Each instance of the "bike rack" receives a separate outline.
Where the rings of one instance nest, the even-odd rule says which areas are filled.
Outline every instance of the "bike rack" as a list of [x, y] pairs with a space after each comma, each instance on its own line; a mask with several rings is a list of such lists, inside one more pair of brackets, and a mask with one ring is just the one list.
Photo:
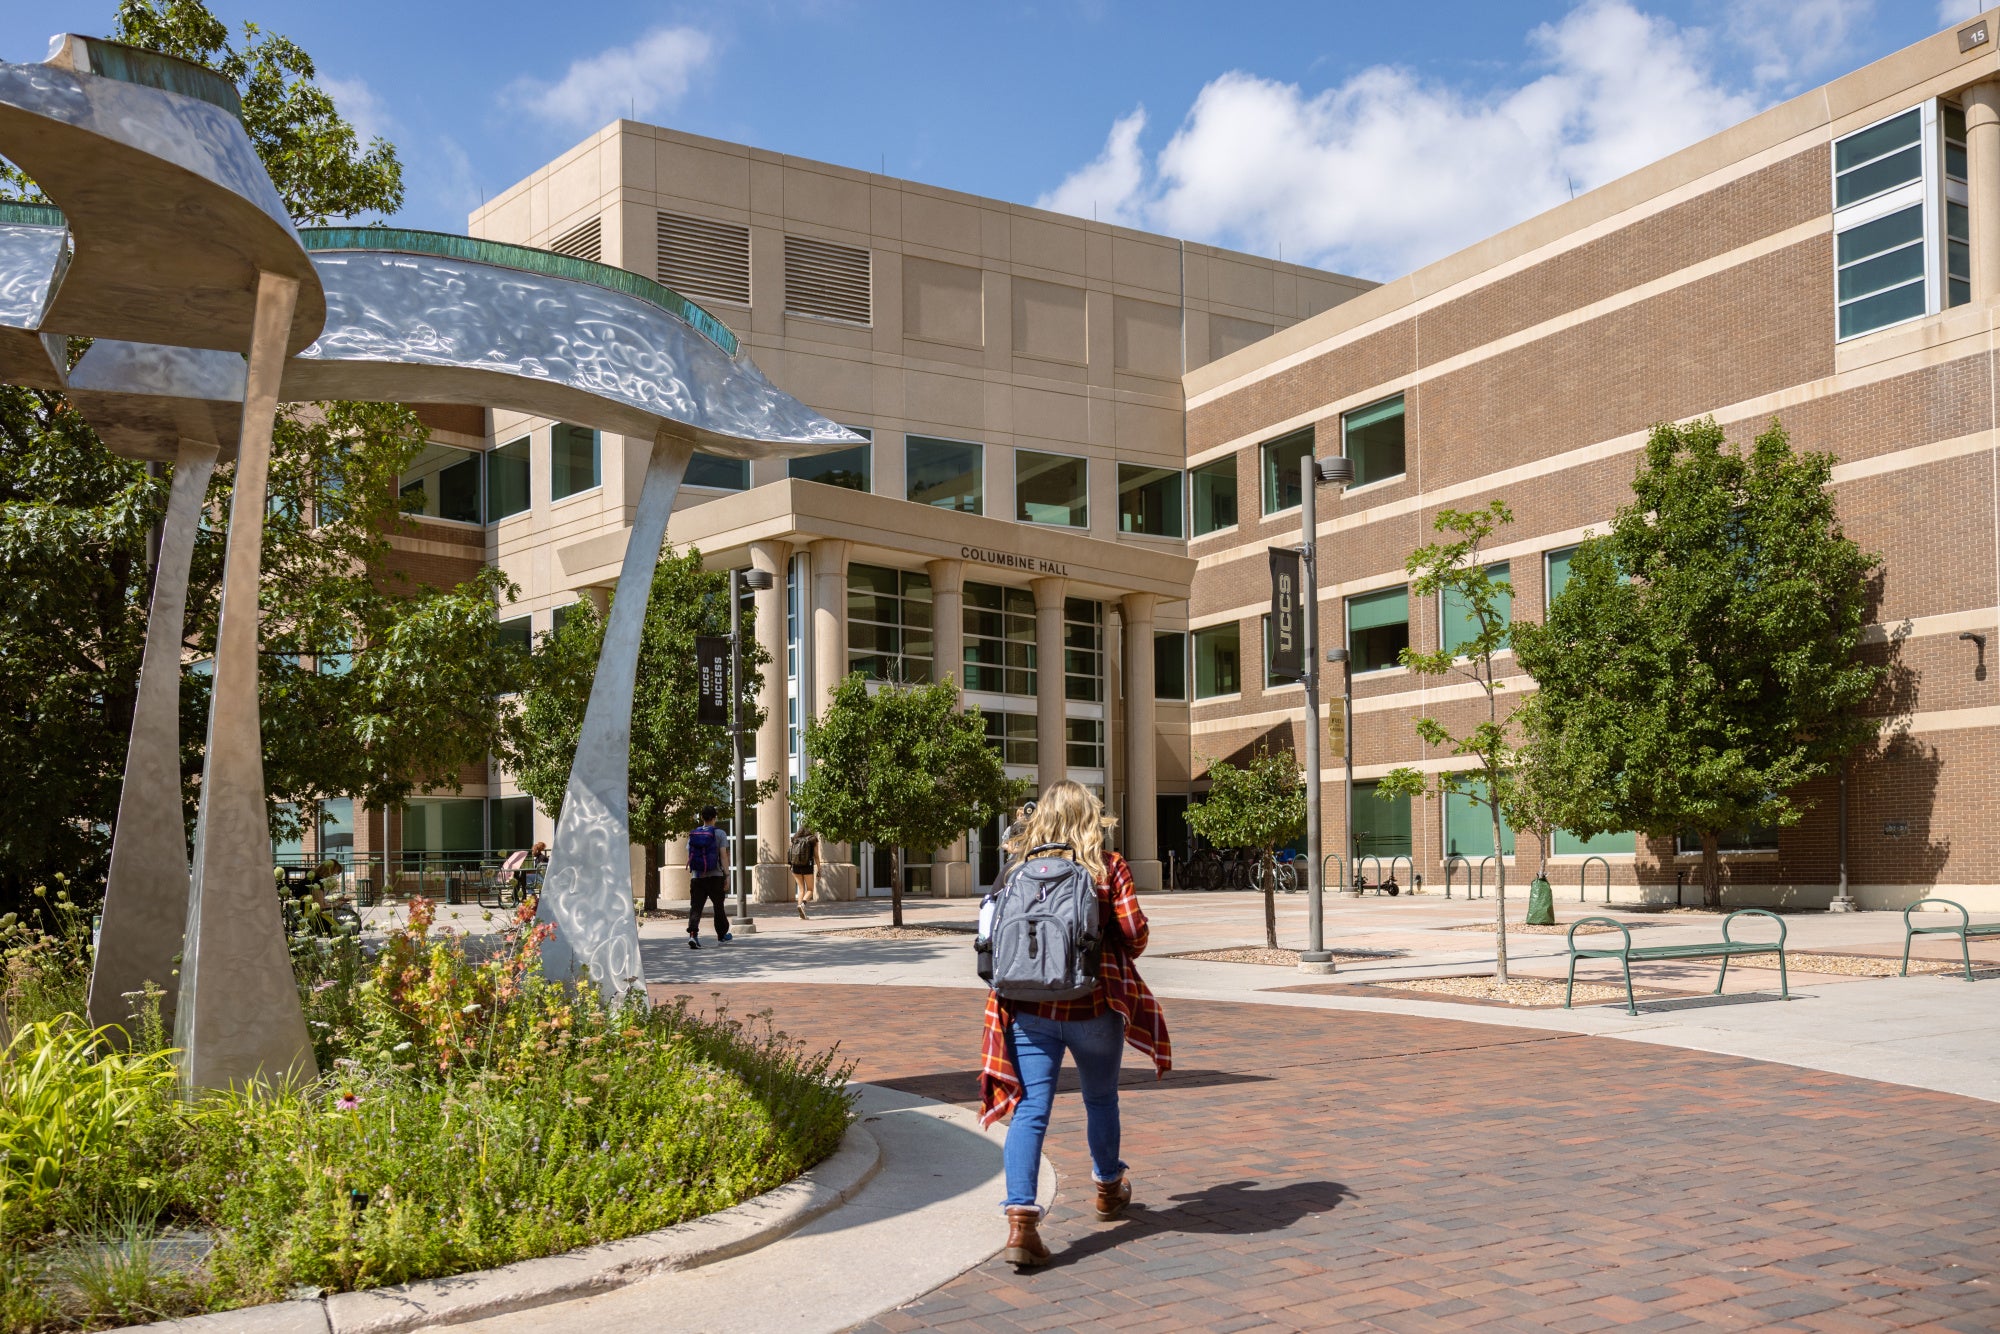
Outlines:
[[1499, 872], [1497, 863], [1493, 855], [1489, 854], [1481, 858], [1477, 864], [1478, 897], [1482, 899], [1486, 898], [1486, 888], [1485, 877], [1488, 864], [1495, 863], [1497, 881]]
[[1468, 901], [1472, 896], [1472, 873], [1471, 864], [1465, 856], [1453, 854], [1445, 859], [1446, 876], [1445, 881], [1445, 897], [1449, 900], [1452, 896], [1452, 886], [1456, 867], [1463, 867], [1467, 876], [1466, 886], [1467, 890], [1466, 897]]
[[1376, 874], [1372, 887], [1379, 896], [1380, 892], [1379, 888], [1382, 878], [1382, 863], [1380, 857], [1373, 854], [1360, 854], [1354, 858], [1354, 886], [1358, 889], [1369, 884], [1362, 872], [1362, 865], [1365, 861], [1374, 863]]
[[[1323, 893], [1330, 887], [1337, 892], [1345, 888], [1345, 869], [1341, 856], [1336, 853], [1329, 853], [1323, 858], [1320, 870], [1320, 887]], [[1339, 868], [1330, 881], [1327, 874], [1328, 863], [1334, 863]]]
[[1589, 855], [1579, 867], [1579, 903], [1586, 902], [1586, 890], [1587, 868], [1593, 862], [1598, 863], [1603, 868], [1605, 896], [1605, 904], [1610, 905], [1612, 892], [1611, 877], [1611, 869], [1606, 859], [1597, 855]]
[[1414, 865], [1413, 860], [1409, 855], [1401, 854], [1395, 854], [1389, 859], [1388, 868], [1388, 879], [1395, 880], [1395, 866], [1399, 862], [1404, 864], [1410, 878], [1400, 883], [1409, 887], [1408, 892], [1414, 893]]

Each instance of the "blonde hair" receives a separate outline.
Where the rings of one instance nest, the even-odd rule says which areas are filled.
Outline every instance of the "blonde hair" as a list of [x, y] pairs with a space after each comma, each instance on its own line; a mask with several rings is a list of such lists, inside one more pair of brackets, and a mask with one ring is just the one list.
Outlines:
[[1044, 844], [1059, 843], [1070, 845], [1075, 857], [1101, 882], [1106, 879], [1101, 803], [1087, 788], [1067, 779], [1050, 786], [1040, 794], [1034, 812], [1004, 845], [1010, 860], [1023, 860], [1031, 849]]

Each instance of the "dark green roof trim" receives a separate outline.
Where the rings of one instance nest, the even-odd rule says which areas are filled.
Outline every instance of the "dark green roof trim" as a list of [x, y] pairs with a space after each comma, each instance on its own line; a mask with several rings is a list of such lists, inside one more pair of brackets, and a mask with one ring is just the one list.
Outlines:
[[0, 201], [0, 224], [33, 225], [60, 227], [66, 226], [66, 221], [61, 209], [53, 205], [29, 203], [17, 201]]
[[88, 52], [89, 72], [118, 81], [163, 90], [194, 98], [221, 108], [241, 121], [242, 115], [240, 97], [233, 81], [204, 66], [157, 52], [92, 37], [71, 35], [71, 39], [81, 43]]
[[301, 239], [307, 251], [401, 251], [483, 263], [592, 284], [646, 301], [683, 320], [733, 358], [738, 354], [740, 342], [730, 329], [702, 307], [653, 280], [613, 266], [538, 249], [444, 233], [377, 226], [312, 228], [299, 229]]

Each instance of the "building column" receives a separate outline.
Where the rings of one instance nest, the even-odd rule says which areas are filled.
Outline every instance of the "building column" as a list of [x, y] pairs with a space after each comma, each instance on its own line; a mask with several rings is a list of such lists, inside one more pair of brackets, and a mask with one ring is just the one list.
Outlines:
[[[932, 590], [933, 680], [942, 681], [948, 677], [960, 690], [959, 708], [963, 708], [963, 601], [964, 561], [956, 559], [939, 559], [926, 563]], [[934, 851], [932, 867], [932, 892], [941, 897], [971, 897], [980, 893], [968, 859], [966, 839], [962, 836], [947, 847]]]
[[1137, 592], [1124, 595], [1121, 604], [1125, 647], [1125, 718], [1123, 763], [1125, 770], [1125, 854], [1139, 889], [1157, 889], [1162, 885], [1157, 843], [1157, 760], [1155, 726], [1154, 618], [1158, 595]]
[[1989, 302], [2000, 298], [2000, 82], [1989, 81], [1967, 89], [1963, 95], [1966, 124], [1970, 243], [1971, 290], [1974, 302]]
[[[847, 674], [847, 574], [851, 544], [845, 540], [823, 539], [811, 543], [813, 646], [814, 667], [810, 708], [815, 717], [823, 714], [830, 695]], [[850, 846], [821, 840], [820, 863], [815, 885], [819, 897], [845, 901], [855, 897], [859, 874]]]
[[691, 894], [686, 835], [668, 839], [663, 845], [660, 902], [664, 905], [689, 903]]
[[756, 734], [757, 771], [760, 781], [776, 776], [780, 780], [777, 789], [756, 806], [757, 850], [752, 886], [758, 903], [789, 902], [793, 892], [785, 857], [790, 832], [787, 741], [786, 573], [791, 545], [780, 541], [752, 542], [750, 550], [752, 568], [772, 575], [772, 587], [755, 593], [755, 639], [773, 656], [763, 673], [763, 682], [757, 701], [764, 718]]
[[1038, 787], [1044, 790], [1067, 777], [1063, 614], [1067, 580], [1059, 576], [1034, 580], [1031, 585], [1036, 605]]

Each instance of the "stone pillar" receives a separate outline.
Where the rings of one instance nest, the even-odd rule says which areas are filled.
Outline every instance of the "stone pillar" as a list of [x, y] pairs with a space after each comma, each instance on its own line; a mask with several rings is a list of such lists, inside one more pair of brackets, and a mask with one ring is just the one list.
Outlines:
[[676, 903], [685, 904], [690, 900], [691, 894], [688, 864], [686, 834], [666, 840], [663, 846], [663, 858], [660, 900], [663, 906]]
[[1038, 786], [1045, 789], [1067, 777], [1063, 629], [1063, 612], [1067, 580], [1059, 577], [1038, 578], [1031, 585], [1036, 605]]
[[[814, 663], [811, 709], [815, 717], [825, 709], [827, 699], [847, 674], [847, 576], [850, 542], [824, 538], [811, 543], [813, 643]], [[821, 841], [816, 891], [819, 897], [837, 900], [853, 899], [858, 883], [858, 870], [848, 845]]]
[[[948, 677], [962, 689], [964, 656], [963, 647], [964, 612], [963, 607], [964, 562], [957, 559], [939, 559], [927, 563], [933, 598], [933, 679], [941, 681]], [[942, 897], [970, 897], [979, 893], [968, 858], [966, 840], [962, 837], [934, 853], [932, 868], [933, 893]]]
[[1972, 298], [1976, 303], [2000, 299], [2000, 82], [1989, 81], [1967, 89], [1963, 96], [1967, 140], [1971, 281]]
[[791, 545], [778, 541], [753, 542], [750, 551], [752, 568], [771, 574], [774, 586], [755, 594], [755, 633], [758, 641], [773, 658], [763, 670], [763, 685], [757, 700], [765, 718], [756, 735], [757, 770], [760, 781], [775, 776], [781, 780], [776, 791], [757, 804], [757, 859], [753, 872], [753, 891], [758, 902], [787, 902], [793, 893], [789, 873], [783, 864], [790, 831], [787, 748], [786, 572]]
[[1125, 594], [1121, 603], [1125, 645], [1125, 746], [1123, 758], [1126, 788], [1124, 848], [1137, 885], [1144, 890], [1161, 887], [1161, 867], [1157, 845], [1157, 761], [1155, 726], [1154, 618], [1158, 595], [1138, 592]]

